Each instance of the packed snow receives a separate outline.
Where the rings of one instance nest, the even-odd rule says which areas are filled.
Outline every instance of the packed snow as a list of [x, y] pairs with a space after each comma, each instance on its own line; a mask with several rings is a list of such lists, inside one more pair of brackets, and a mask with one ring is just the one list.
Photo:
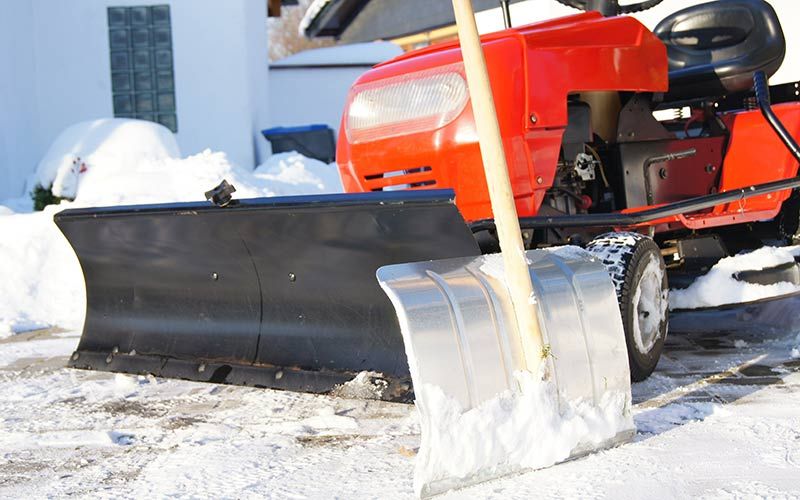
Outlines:
[[32, 212], [33, 207], [29, 197], [0, 202], [0, 234], [7, 236], [0, 239], [0, 273], [4, 278], [0, 283], [0, 338], [18, 332], [55, 325], [75, 329], [81, 328], [85, 309], [85, 292], [80, 266], [69, 244], [52, 221], [55, 214], [66, 208], [204, 200], [204, 193], [224, 179], [236, 186], [235, 198], [342, 192], [342, 187], [337, 168], [294, 152], [276, 154], [252, 171], [231, 163], [224, 153], [207, 151], [181, 158], [172, 133], [161, 125], [137, 120], [105, 119], [73, 125], [63, 132], [54, 142], [29, 183], [31, 190], [36, 184], [52, 189], [57, 196], [75, 199], [46, 207], [42, 212]]
[[0, 240], [0, 274], [3, 278], [0, 282], [0, 338], [19, 332], [55, 325], [66, 328], [78, 329], [82, 326], [85, 309], [85, 294], [83, 276], [77, 258], [66, 240], [52, 221], [53, 215], [62, 208], [50, 205], [42, 212], [0, 215], [0, 234], [4, 235]]
[[590, 401], [561, 401], [553, 383], [528, 372], [516, 372], [515, 376], [521, 390], [505, 392], [467, 411], [455, 400], [444, 393], [438, 386], [427, 384], [414, 386], [419, 408], [426, 408], [426, 413], [420, 415], [422, 436], [414, 476], [414, 488], [417, 495], [425, 497], [459, 486], [476, 483], [511, 473], [548, 467], [565, 460], [580, 450], [606, 447], [618, 440], [624, 441], [626, 431], [632, 434], [633, 423], [630, 411], [630, 396], [622, 392], [607, 391], [597, 405]]
[[67, 337], [54, 337], [31, 342], [7, 343], [0, 348], [0, 369], [5, 368], [21, 359], [48, 359], [56, 357], [63, 357], [66, 353], [70, 353], [75, 348], [75, 335]]
[[388, 388], [389, 384], [381, 373], [369, 371], [363, 371], [351, 380], [335, 388], [332, 394], [338, 397], [357, 399], [369, 399], [380, 400]]
[[253, 175], [257, 181], [264, 184], [269, 191], [269, 195], [286, 196], [302, 194], [316, 194], [338, 192], [343, 190], [338, 170], [334, 165], [329, 165], [317, 160], [307, 157], [295, 152], [279, 153], [272, 156], [266, 162], [255, 169]]
[[800, 286], [787, 282], [780, 282], [768, 285], [749, 283], [735, 279], [735, 273], [744, 271], [765, 269], [792, 262], [800, 251], [800, 247], [764, 247], [754, 251], [722, 259], [703, 276], [694, 281], [687, 289], [671, 289], [669, 303], [671, 309], [692, 309], [747, 302], [799, 292]]
[[180, 157], [180, 151], [173, 134], [165, 127], [146, 121], [122, 119], [102, 119], [94, 121], [78, 123], [67, 128], [54, 141], [39, 164], [35, 176], [28, 182], [27, 191], [32, 191], [36, 184], [52, 189], [53, 195], [75, 200], [79, 182], [86, 191], [97, 191], [97, 185], [105, 179], [137, 172], [142, 163]]
[[273, 155], [252, 171], [230, 162], [225, 153], [206, 150], [201, 153], [181, 158], [172, 132], [158, 124], [138, 120], [105, 119], [96, 121], [80, 123], [68, 128], [57, 138], [40, 164], [28, 190], [33, 189], [35, 183], [52, 190], [54, 195], [75, 201], [73, 205], [62, 204], [59, 208], [204, 200], [204, 193], [224, 179], [235, 185], [237, 198], [283, 195], [341, 192], [342, 188], [337, 167], [291, 152]]
[[[400, 499], [415, 496], [412, 477], [420, 445], [420, 425], [414, 406], [401, 404], [76, 370], [63, 367], [78, 340], [78, 331], [54, 335], [22, 334], [0, 342], [0, 352], [5, 352], [0, 369], [0, 496], [4, 498], [60, 498], [68, 496], [98, 498], [363, 498]], [[717, 337], [712, 351], [703, 348], [708, 336], [672, 336], [659, 369], [648, 381], [634, 385], [632, 414], [639, 432], [631, 443], [539, 470], [511, 476], [443, 495], [442, 499], [469, 498], [505, 499], [512, 498], [797, 498], [800, 494], [800, 364], [787, 358], [786, 344], [800, 345], [795, 333], [788, 338]], [[749, 347], [733, 348], [735, 340], [745, 341]]]
[[[440, 417], [421, 443], [421, 422], [413, 406], [377, 401], [387, 384], [378, 373], [364, 372], [338, 389], [338, 397], [323, 396], [66, 369], [67, 358], [77, 345], [85, 308], [82, 273], [71, 249], [51, 220], [56, 212], [68, 207], [201, 200], [204, 192], [224, 178], [237, 186], [237, 198], [341, 191], [336, 168], [289, 152], [274, 156], [253, 171], [232, 164], [223, 153], [208, 151], [185, 157], [156, 124], [100, 121], [70, 129], [55, 143], [30, 183], [52, 188], [57, 195], [72, 199], [34, 213], [28, 198], [0, 202], [0, 331], [0, 496], [5, 498], [87, 496], [105, 498], [179, 497], [294, 498], [406, 498], [421, 492], [421, 484], [513, 463], [533, 470], [567, 459], [581, 442], [604, 442], [634, 421], [639, 432], [633, 442], [549, 468], [508, 477], [444, 495], [449, 498], [699, 497], [800, 497], [800, 364], [800, 334], [788, 331], [777, 337], [708, 338], [704, 335], [670, 337], [658, 371], [647, 381], [633, 386], [633, 407], [624, 394], [609, 393], [598, 406], [576, 401], [556, 409], [554, 388], [527, 373], [517, 373], [521, 391], [502, 395], [466, 412], [435, 388], [417, 388]], [[731, 273], [789, 262], [798, 250], [768, 248], [721, 261], [696, 288], [683, 291], [699, 302], [759, 296], [763, 291], [731, 291]], [[475, 456], [485, 457], [482, 463], [468, 461]]]

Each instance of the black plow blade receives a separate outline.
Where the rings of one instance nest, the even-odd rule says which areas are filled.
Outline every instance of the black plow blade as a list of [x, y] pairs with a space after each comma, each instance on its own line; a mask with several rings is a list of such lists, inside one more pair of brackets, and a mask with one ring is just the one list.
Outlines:
[[758, 334], [769, 336], [776, 334], [787, 334], [800, 331], [800, 292], [758, 300], [746, 303], [704, 308], [691, 310], [687, 309], [671, 311], [669, 319], [670, 333], [743, 333]]
[[83, 269], [87, 293], [86, 321], [80, 343], [70, 362], [71, 367], [323, 393], [365, 371], [381, 372], [391, 383], [383, 399], [403, 400], [409, 398], [410, 379], [403, 343], [394, 309], [375, 278], [377, 268], [390, 264], [477, 255], [480, 251], [454, 204], [451, 191], [408, 191], [404, 192], [311, 196], [242, 200], [222, 208], [203, 202], [68, 210], [55, 215], [56, 223], [72, 245]]

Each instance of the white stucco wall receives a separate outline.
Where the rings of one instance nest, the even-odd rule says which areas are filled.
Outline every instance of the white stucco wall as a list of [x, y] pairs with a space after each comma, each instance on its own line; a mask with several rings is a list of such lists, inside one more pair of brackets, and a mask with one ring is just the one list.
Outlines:
[[327, 67], [305, 68], [279, 67], [270, 69], [270, 83], [273, 90], [270, 94], [270, 126], [297, 126], [313, 124], [326, 124], [336, 132], [337, 136], [341, 118], [349, 88], [359, 76], [368, 70], [371, 66], [366, 65], [359, 67]]
[[267, 125], [267, 18], [265, 1], [250, 0], [4, 0], [0, 2], [0, 83], [2, 112], [0, 116], [0, 198], [21, 195], [25, 177], [32, 171], [50, 143], [60, 131], [75, 122], [113, 116], [106, 7], [170, 4], [178, 130], [176, 137], [183, 153], [190, 154], [210, 148], [227, 152], [233, 161], [250, 168], [263, 158], [266, 144], [257, 131]]
[[338, 134], [341, 119], [348, 92], [355, 80], [374, 65], [404, 53], [400, 47], [390, 42], [372, 42], [312, 49], [304, 51], [274, 62], [270, 67], [270, 90], [269, 94], [270, 126], [298, 126], [314, 124], [326, 124]]
[[35, 67], [30, 33], [33, 27], [33, 8], [29, 2], [13, 1], [0, 1], [0, 199], [21, 194], [23, 189], [25, 175], [32, 171], [39, 159], [36, 134], [38, 114], [35, 108]]

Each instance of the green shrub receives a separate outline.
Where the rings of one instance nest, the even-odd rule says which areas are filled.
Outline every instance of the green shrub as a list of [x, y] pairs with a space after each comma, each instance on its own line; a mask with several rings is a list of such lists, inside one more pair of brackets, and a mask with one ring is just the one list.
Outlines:
[[31, 193], [31, 196], [34, 202], [34, 208], [37, 212], [43, 210], [45, 206], [60, 203], [63, 198], [58, 197], [53, 194], [50, 188], [45, 188], [38, 183]]

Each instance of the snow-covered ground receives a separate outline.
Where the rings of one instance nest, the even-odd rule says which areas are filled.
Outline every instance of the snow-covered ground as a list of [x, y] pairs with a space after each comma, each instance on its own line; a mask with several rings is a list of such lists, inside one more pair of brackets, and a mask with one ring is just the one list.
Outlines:
[[[38, 498], [74, 496], [93, 498], [408, 498], [412, 496], [413, 463], [419, 443], [419, 429], [414, 407], [409, 405], [75, 370], [63, 368], [78, 339], [76, 332], [22, 334], [0, 341], [0, 498]], [[634, 417], [639, 432], [632, 443], [539, 471], [509, 477], [450, 494], [443, 498], [800, 498], [800, 360], [791, 359], [791, 349], [800, 343], [793, 333], [775, 337], [672, 335], [658, 370], [648, 381], [634, 385]]]
[[[406, 498], [414, 495], [412, 477], [421, 431], [414, 406], [399, 404], [73, 370], [64, 367], [78, 340], [85, 304], [82, 275], [71, 249], [51, 220], [55, 212], [67, 207], [198, 200], [224, 177], [237, 186], [236, 198], [341, 191], [336, 168], [292, 153], [274, 156], [252, 172], [231, 164], [223, 153], [207, 151], [184, 158], [160, 126], [122, 120], [104, 120], [71, 127], [55, 144], [28, 185], [51, 187], [55, 194], [73, 199], [34, 214], [29, 198], [0, 201], [0, 405], [0, 498], [46, 498], [72, 496], [103, 498], [180, 497], [247, 498]], [[800, 346], [800, 336], [788, 326], [781, 333], [726, 335], [699, 333], [671, 335], [657, 372], [648, 381], [633, 386], [634, 418], [639, 433], [631, 443], [550, 468], [506, 478], [449, 494], [452, 498], [609, 497], [635, 498], [712, 497], [800, 497]], [[797, 291], [793, 289], [730, 288], [732, 272], [792, 261], [798, 249], [768, 249], [724, 260], [704, 279], [682, 293], [689, 307], [730, 298], [750, 299]]]

